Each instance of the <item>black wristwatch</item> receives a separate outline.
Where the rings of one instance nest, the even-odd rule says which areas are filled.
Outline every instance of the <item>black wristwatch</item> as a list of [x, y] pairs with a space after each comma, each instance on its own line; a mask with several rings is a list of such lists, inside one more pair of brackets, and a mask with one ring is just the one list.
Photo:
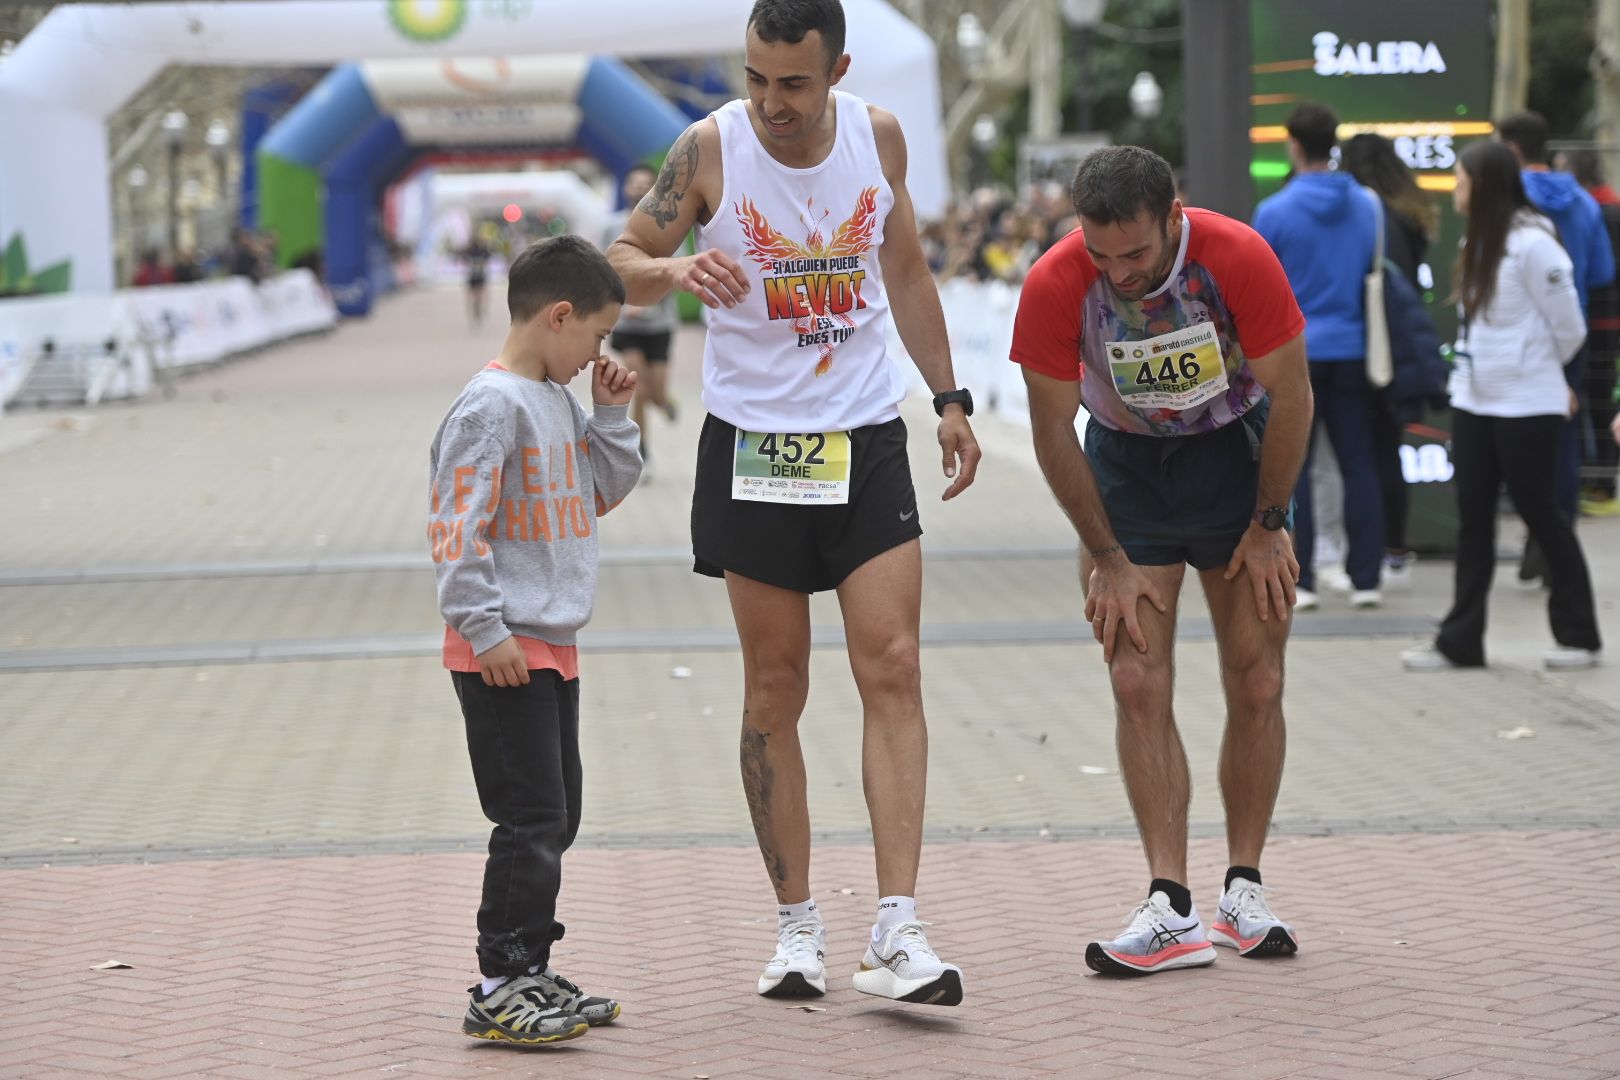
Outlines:
[[1269, 531], [1276, 531], [1282, 529], [1287, 523], [1287, 507], [1274, 506], [1255, 511], [1252, 519]]
[[970, 391], [964, 388], [947, 391], [934, 396], [933, 403], [936, 414], [942, 417], [946, 406], [952, 404], [958, 404], [962, 405], [967, 416], [972, 416], [974, 409], [973, 401]]

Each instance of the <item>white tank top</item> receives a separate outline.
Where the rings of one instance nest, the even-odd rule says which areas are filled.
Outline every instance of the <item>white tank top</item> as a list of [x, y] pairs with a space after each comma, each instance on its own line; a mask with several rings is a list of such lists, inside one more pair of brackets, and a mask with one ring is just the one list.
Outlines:
[[708, 412], [745, 430], [760, 432], [845, 431], [895, 419], [906, 383], [884, 348], [888, 304], [878, 257], [893, 196], [884, 176], [867, 108], [861, 99], [835, 90], [836, 139], [824, 162], [806, 170], [787, 167], [769, 156], [753, 128], [745, 101], [732, 101], [714, 113], [722, 139], [723, 196], [708, 225], [698, 227], [698, 248], [723, 250], [742, 266], [752, 290], [736, 308], [709, 309], [702, 396]]

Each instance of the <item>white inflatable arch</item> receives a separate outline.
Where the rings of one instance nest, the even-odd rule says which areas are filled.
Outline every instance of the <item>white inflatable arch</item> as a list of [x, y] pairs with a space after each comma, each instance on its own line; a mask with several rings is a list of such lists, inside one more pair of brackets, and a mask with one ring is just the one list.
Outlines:
[[[574, 53], [659, 57], [715, 55], [741, 51], [749, 0], [348, 0], [194, 0], [133, 5], [105, 3], [65, 4], [53, 9], [0, 67], [0, 251], [20, 239], [34, 268], [66, 264], [69, 292], [106, 291], [113, 287], [113, 247], [106, 119], [167, 64], [308, 65], [377, 58], [548, 55]], [[945, 210], [949, 187], [941, 130], [937, 62], [931, 39], [882, 0], [844, 0], [853, 65], [843, 87], [895, 112], [907, 132], [910, 154], [909, 184], [919, 215], [934, 216]]]

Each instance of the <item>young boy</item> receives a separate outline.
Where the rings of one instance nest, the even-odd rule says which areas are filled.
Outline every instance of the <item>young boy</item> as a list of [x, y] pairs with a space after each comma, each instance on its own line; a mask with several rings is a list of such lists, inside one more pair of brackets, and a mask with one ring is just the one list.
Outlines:
[[[626, 414], [637, 377], [600, 354], [626, 296], [620, 279], [595, 247], [573, 235], [535, 242], [512, 263], [507, 290], [512, 327], [496, 360], [469, 381], [438, 430], [431, 449], [431, 512], [428, 529], [446, 631], [443, 655], [463, 711], [473, 772], [483, 811], [493, 824], [477, 922], [481, 984], [473, 987], [462, 1031], [474, 1037], [532, 1045], [573, 1038], [620, 1015], [617, 1001], [586, 995], [549, 966], [551, 946], [565, 931], [555, 919], [562, 855], [578, 834], [581, 806], [576, 633], [592, 613], [597, 569], [596, 520], [633, 489], [639, 476], [638, 429]], [[565, 384], [591, 365], [594, 414], [590, 419]]]

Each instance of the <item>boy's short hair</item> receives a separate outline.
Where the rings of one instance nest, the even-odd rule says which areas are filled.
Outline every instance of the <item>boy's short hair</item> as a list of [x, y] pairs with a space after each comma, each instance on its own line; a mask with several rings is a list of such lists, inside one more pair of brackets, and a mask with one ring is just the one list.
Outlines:
[[1526, 164], [1537, 164], [1546, 162], [1549, 131], [1548, 123], [1541, 114], [1531, 111], [1527, 111], [1505, 118], [1497, 124], [1497, 133], [1502, 141], [1516, 148]]
[[840, 0], [755, 0], [747, 25], [766, 43], [799, 44], [811, 30], [818, 32], [828, 55], [829, 70], [844, 52], [846, 37], [845, 15]]
[[568, 234], [544, 239], [531, 244], [513, 262], [508, 272], [508, 306], [513, 323], [526, 322], [547, 307], [561, 301], [569, 301], [580, 315], [588, 315], [614, 303], [623, 304], [627, 296], [624, 284], [605, 257], [596, 247], [577, 235]]
[[1338, 115], [1330, 106], [1319, 102], [1305, 102], [1296, 107], [1288, 117], [1286, 127], [1288, 135], [1296, 141], [1308, 162], [1320, 162], [1329, 160], [1337, 143]]

